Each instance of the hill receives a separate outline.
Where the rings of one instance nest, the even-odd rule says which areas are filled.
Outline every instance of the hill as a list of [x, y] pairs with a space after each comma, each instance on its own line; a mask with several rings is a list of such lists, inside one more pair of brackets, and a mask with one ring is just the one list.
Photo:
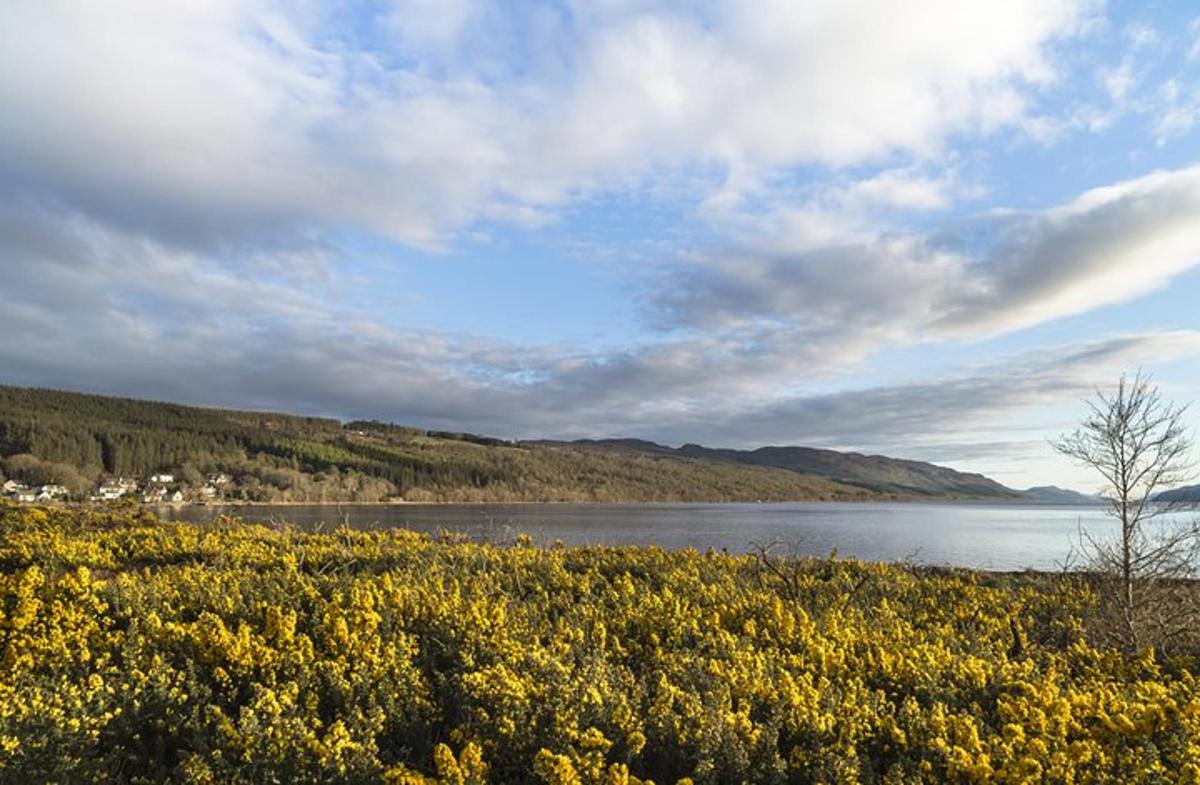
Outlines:
[[770, 446], [751, 450], [717, 449], [689, 443], [677, 449], [641, 440], [612, 439], [608, 440], [583, 440], [566, 443], [572, 446], [601, 451], [609, 450], [720, 462], [742, 466], [769, 467], [832, 480], [859, 488], [869, 493], [904, 498], [974, 498], [1019, 499], [1021, 494], [982, 475], [966, 473], [924, 462], [806, 447], [786, 446]]
[[1155, 495], [1155, 501], [1163, 502], [1187, 504], [1200, 503], [1200, 485], [1190, 485], [1165, 491]]
[[1084, 494], [1076, 491], [1055, 486], [1039, 486], [1026, 489], [1021, 492], [1026, 499], [1039, 503], [1052, 504], [1083, 505], [1102, 504], [1103, 500], [1096, 496]]
[[145, 478], [154, 473], [170, 473], [170, 490], [181, 489], [187, 498], [201, 498], [215, 472], [229, 480], [212, 496], [241, 501], [567, 501], [672, 501], [852, 499], [877, 498], [863, 489], [815, 476], [766, 467], [750, 467], [684, 457], [603, 453], [578, 447], [514, 443], [473, 434], [433, 431], [368, 421], [342, 422], [331, 419], [197, 407], [49, 390], [0, 386], [0, 456], [7, 476], [34, 484], [64, 484], [77, 495], [88, 493], [103, 477]]
[[719, 450], [689, 445], [676, 449], [640, 440], [514, 442], [466, 433], [435, 431], [371, 421], [342, 422], [334, 419], [199, 407], [51, 390], [0, 386], [0, 457], [7, 476], [33, 484], [56, 483], [82, 496], [106, 478], [171, 475], [162, 485], [188, 499], [216, 498], [265, 502], [378, 501], [706, 501], [859, 500], [901, 498], [1013, 498], [1018, 493], [983, 477], [919, 462], [798, 447], [768, 447], [753, 451]]

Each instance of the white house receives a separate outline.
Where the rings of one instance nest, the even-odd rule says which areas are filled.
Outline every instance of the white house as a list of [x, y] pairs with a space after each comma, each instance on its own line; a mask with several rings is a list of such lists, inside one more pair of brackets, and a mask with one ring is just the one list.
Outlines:
[[58, 499], [65, 498], [68, 493], [67, 488], [57, 485], [44, 485], [36, 492], [36, 501], [51, 501]]
[[209, 474], [208, 480], [209, 484], [215, 486], [219, 486], [228, 484], [231, 482], [231, 478], [226, 474], [220, 473]]
[[177, 490], [170, 497], [170, 501], [173, 503], [180, 503], [184, 501], [184, 496], [181, 491]]
[[101, 500], [113, 500], [118, 499], [125, 495], [127, 491], [125, 487], [119, 484], [103, 484], [98, 488], [97, 492], [93, 498]]
[[174, 474], [160, 473], [151, 476], [149, 482], [159, 484], [169, 484], [175, 481]]
[[144, 503], [159, 503], [163, 501], [166, 495], [165, 489], [161, 488], [154, 488], [146, 490], [142, 498]]
[[38, 492], [21, 483], [13, 481], [9, 481], [4, 484], [4, 494], [16, 501], [23, 502], [35, 501]]

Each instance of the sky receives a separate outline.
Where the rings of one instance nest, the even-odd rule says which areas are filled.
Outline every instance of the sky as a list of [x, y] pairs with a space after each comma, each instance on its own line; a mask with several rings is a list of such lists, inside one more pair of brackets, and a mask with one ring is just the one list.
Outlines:
[[1054, 454], [1047, 441], [1076, 423], [1090, 394], [1141, 368], [1177, 403], [1200, 399], [1200, 7], [1190, 1], [1109, 4], [1079, 0], [914, 0], [892, 7], [865, 0], [642, 2], [150, 0], [8, 0], [0, 45], [0, 382], [204, 404], [380, 420], [513, 438], [617, 436], [734, 447], [797, 443], [934, 461], [1021, 487], [1054, 483], [1094, 491], [1096, 479]]

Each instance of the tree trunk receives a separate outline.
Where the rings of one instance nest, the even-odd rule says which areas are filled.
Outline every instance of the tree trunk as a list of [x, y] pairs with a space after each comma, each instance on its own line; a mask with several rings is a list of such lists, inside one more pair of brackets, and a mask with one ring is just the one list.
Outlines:
[[1123, 501], [1121, 509], [1122, 519], [1122, 562], [1121, 569], [1123, 597], [1122, 601], [1126, 635], [1129, 649], [1133, 652], [1137, 647], [1137, 639], [1134, 622], [1135, 612], [1133, 557], [1133, 542], [1134, 534], [1133, 525], [1129, 520], [1128, 503]]

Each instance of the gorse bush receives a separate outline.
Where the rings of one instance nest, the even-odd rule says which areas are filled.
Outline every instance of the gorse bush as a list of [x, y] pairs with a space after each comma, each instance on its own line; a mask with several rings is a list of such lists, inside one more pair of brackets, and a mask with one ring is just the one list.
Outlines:
[[853, 783], [857, 782], [1200, 783], [1200, 701], [1192, 663], [1097, 649], [1086, 642], [1081, 623], [1096, 599], [1084, 585], [1066, 578], [1038, 582], [950, 572], [935, 574], [840, 559], [792, 563], [786, 584], [752, 558], [642, 548], [498, 547], [397, 531], [306, 534], [232, 522], [207, 527], [159, 523], [149, 516], [0, 507], [0, 780], [21, 782], [354, 783]]

